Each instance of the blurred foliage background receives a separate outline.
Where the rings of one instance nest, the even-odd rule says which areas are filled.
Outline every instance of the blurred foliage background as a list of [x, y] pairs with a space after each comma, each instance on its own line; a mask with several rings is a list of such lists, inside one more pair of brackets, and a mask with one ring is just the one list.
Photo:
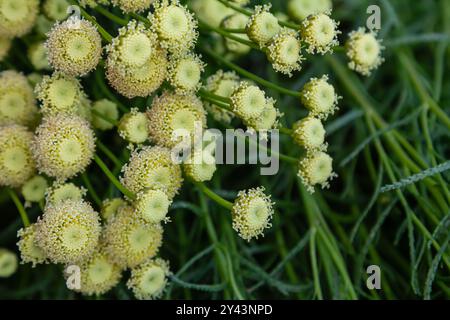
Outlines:
[[[254, 51], [234, 62], [258, 75], [293, 90], [298, 90], [312, 77], [328, 73], [342, 99], [339, 112], [327, 121], [327, 141], [339, 178], [333, 181], [330, 189], [308, 195], [299, 182], [294, 165], [281, 161], [279, 173], [275, 176], [260, 176], [259, 167], [251, 165], [221, 165], [209, 186], [220, 195], [232, 201], [238, 190], [264, 185], [278, 206], [273, 225], [261, 239], [246, 243], [232, 231], [230, 213], [209, 200], [192, 185], [186, 183], [171, 209], [172, 222], [166, 225], [160, 255], [170, 261], [174, 276], [164, 299], [211, 299], [234, 298], [265, 299], [395, 299], [450, 298], [449, 206], [450, 202], [448, 165], [437, 172], [436, 166], [450, 160], [450, 125], [447, 121], [450, 109], [450, 0], [428, 1], [386, 0], [382, 1], [334, 0], [333, 18], [341, 22], [341, 44], [349, 32], [365, 25], [368, 5], [376, 4], [381, 7], [383, 25], [378, 37], [383, 38], [385, 63], [368, 78], [360, 77], [347, 68], [345, 53], [307, 58], [303, 70], [290, 79], [274, 72], [263, 53]], [[20, 265], [18, 271], [9, 279], [0, 279], [0, 298], [25, 299], [86, 299], [66, 289], [61, 266], [41, 265], [33, 269], [28, 265]], [[0, 245], [16, 251], [16, 234], [21, 225], [18, 212], [3, 189], [0, 193]], [[267, 90], [284, 114], [283, 124], [289, 126], [306, 114], [297, 99]], [[29, 38], [14, 40], [13, 52], [1, 66], [3, 71], [11, 66], [26, 73], [34, 71], [24, 54]], [[95, 188], [104, 197], [120, 195], [113, 187], [105, 188], [108, 181], [94, 164], [87, 171]], [[104, 79], [101, 67], [82, 82], [92, 100], [105, 96], [100, 84]], [[125, 162], [128, 156], [126, 145], [115, 133], [99, 133], [99, 137]], [[374, 264], [380, 266], [382, 274], [382, 290], [368, 290], [366, 286], [366, 267]], [[100, 299], [133, 299], [123, 280], [119, 286]], [[281, 153], [299, 158], [299, 152], [289, 137], [281, 136]], [[144, 109], [148, 102], [145, 98], [128, 101], [116, 95], [123, 103]], [[197, 48], [199, 52], [213, 41], [209, 34], [202, 32]], [[118, 26], [97, 14], [100, 23], [108, 30], [116, 30]], [[285, 1], [273, 0], [273, 12], [285, 12]], [[33, 221], [41, 212], [37, 205], [26, 210]], [[203, 55], [209, 66], [207, 74], [222, 66]], [[224, 128], [210, 120], [209, 127]], [[75, 182], [81, 186], [84, 180], [76, 178]], [[445, 116], [436, 115], [437, 107]], [[122, 14], [116, 9], [110, 8], [117, 15]]]

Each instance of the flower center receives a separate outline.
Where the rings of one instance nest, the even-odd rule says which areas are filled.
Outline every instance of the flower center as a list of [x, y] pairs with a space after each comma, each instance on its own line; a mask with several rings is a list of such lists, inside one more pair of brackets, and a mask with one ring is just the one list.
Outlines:
[[160, 31], [164, 38], [171, 39], [181, 38], [185, 36], [189, 31], [189, 22], [185, 12], [183, 9], [176, 6], [169, 6], [165, 11], [161, 20], [161, 27]]
[[57, 79], [50, 85], [49, 90], [49, 99], [54, 103], [52, 104], [61, 108], [67, 108], [73, 105], [75, 98], [77, 94], [77, 90], [76, 85], [70, 81], [63, 79]]
[[19, 172], [23, 170], [27, 165], [28, 156], [25, 150], [18, 146], [14, 146], [16, 147], [11, 147], [3, 151], [2, 157], [3, 159], [3, 165], [9, 170], [13, 172]]
[[88, 270], [88, 276], [93, 284], [100, 284], [106, 282], [110, 277], [112, 273], [112, 266], [106, 259], [102, 257], [97, 257], [90, 266]]
[[150, 268], [149, 268], [145, 274], [142, 278], [140, 285], [140, 288], [145, 292], [150, 295], [154, 294], [161, 290], [164, 286], [165, 282], [165, 274], [163, 269], [159, 267], [155, 266]]
[[121, 59], [126, 63], [130, 65], [140, 66], [144, 64], [148, 60], [152, 53], [152, 45], [150, 39], [143, 33], [128, 35], [123, 41], [121, 48]]
[[71, 34], [67, 37], [66, 52], [70, 60], [80, 61], [88, 58], [90, 54], [93, 50], [92, 42], [86, 37], [82, 35], [78, 34]]
[[27, 0], [3, 0], [0, 9], [3, 17], [8, 20], [12, 22], [17, 22], [26, 19], [29, 13], [27, 2]]
[[62, 234], [62, 243], [65, 248], [72, 250], [78, 250], [84, 248], [88, 238], [87, 235], [87, 231], [83, 227], [76, 225], [71, 225], [66, 227]]
[[66, 163], [72, 163], [76, 162], [82, 158], [82, 151], [83, 153], [82, 147], [80, 143], [77, 139], [73, 138], [68, 138], [60, 142], [59, 151], [59, 155], [60, 159]]

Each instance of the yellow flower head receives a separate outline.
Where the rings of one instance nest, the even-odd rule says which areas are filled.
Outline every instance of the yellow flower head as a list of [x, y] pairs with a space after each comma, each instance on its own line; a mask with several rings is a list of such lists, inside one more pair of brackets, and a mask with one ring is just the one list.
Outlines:
[[198, 36], [197, 27], [197, 22], [192, 13], [186, 7], [181, 5], [178, 0], [161, 0], [154, 3], [154, 12], [149, 14], [148, 18], [150, 21], [152, 31], [157, 35], [161, 45], [172, 53], [176, 53], [181, 54], [190, 50], [195, 44]]
[[261, 47], [263, 47], [279, 32], [281, 28], [278, 22], [278, 20], [273, 14], [269, 12], [271, 5], [266, 5], [264, 6], [256, 6], [254, 13], [248, 21], [246, 28], [247, 34], [250, 39], [256, 43]]
[[93, 157], [95, 149], [95, 136], [87, 121], [78, 116], [57, 115], [44, 118], [42, 124], [37, 128], [35, 137], [33, 141], [33, 154], [36, 160], [39, 171], [57, 179], [57, 180], [62, 181], [72, 177], [81, 172], [89, 165]]
[[160, 190], [165, 192], [171, 201], [181, 187], [182, 181], [181, 169], [178, 164], [174, 163], [170, 150], [159, 146], [152, 147], [144, 147], [140, 150], [135, 150], [132, 154], [128, 164], [125, 165], [122, 170], [123, 174], [121, 181], [129, 190], [136, 194], [147, 189]]
[[[220, 26], [225, 29], [244, 29], [246, 26], [248, 21], [248, 17], [241, 13], [236, 12], [224, 18]], [[224, 40], [226, 48], [231, 52], [240, 55], [244, 55], [252, 49], [247, 45], [238, 41], [225, 37]], [[245, 34], [234, 34], [235, 36], [248, 41], [249, 37]]]
[[346, 44], [346, 50], [347, 56], [350, 60], [349, 65], [348, 63], [349, 68], [365, 76], [369, 76], [373, 70], [377, 69], [384, 61], [381, 55], [382, 51], [384, 48], [376, 37], [376, 33], [372, 32], [365, 32], [365, 28], [360, 28], [356, 31], [354, 31], [349, 34], [349, 38]]
[[37, 225], [32, 223], [29, 227], [23, 228], [18, 231], [18, 236], [20, 240], [18, 241], [17, 245], [19, 249], [21, 257], [21, 263], [31, 263], [33, 268], [38, 264], [48, 263], [47, 257], [44, 252], [37, 244], [36, 238], [37, 230]]
[[300, 161], [298, 175], [302, 182], [310, 193], [314, 193], [314, 186], [319, 185], [323, 188], [329, 188], [329, 181], [330, 181], [337, 176], [333, 171], [332, 164], [333, 159], [329, 155], [322, 151], [316, 151], [314, 152], [308, 153], [306, 157]]
[[95, 114], [100, 114], [109, 119], [113, 121], [117, 121], [119, 116], [118, 107], [117, 109], [117, 104], [109, 100], [105, 99], [97, 100], [92, 106], [92, 110], [94, 111], [92, 122], [93, 127], [100, 130], [109, 130], [114, 128], [114, 124]]
[[34, 25], [36, 20], [39, 8], [39, 0], [0, 0], [0, 37], [6, 37], [11, 38], [16, 37], [20, 37], [28, 33]]
[[105, 249], [111, 261], [124, 268], [127, 267], [132, 268], [142, 263], [146, 260], [156, 255], [162, 242], [163, 228], [158, 224], [149, 223], [137, 216], [132, 206], [121, 206], [116, 215], [111, 218], [106, 225], [104, 234], [106, 246]]
[[79, 187], [74, 184], [70, 182], [71, 183], [56, 183], [46, 190], [46, 203], [55, 205], [62, 202], [69, 200], [76, 201], [81, 201], [86, 194], [86, 190], [82, 187]]
[[319, 53], [324, 54], [332, 51], [333, 47], [338, 46], [339, 42], [337, 38], [341, 32], [338, 29], [339, 23], [333, 20], [329, 15], [329, 13], [318, 13], [308, 17], [308, 18], [303, 21], [300, 30], [302, 39], [308, 46], [306, 50], [309, 54]]
[[66, 0], [45, 0], [42, 6], [43, 11], [47, 17], [51, 19], [51, 20], [58, 21], [64, 20], [68, 15], [68, 14], [67, 10], [70, 5], [68, 1]]
[[56, 24], [48, 34], [46, 45], [48, 52], [49, 61], [55, 70], [64, 72], [65, 74], [73, 76], [81, 76], [86, 74], [93, 70], [97, 65], [101, 57], [102, 52], [101, 37], [96, 28], [92, 23], [86, 20], [72, 17], [63, 22]]
[[150, 8], [151, 4], [156, 0], [111, 0], [111, 2], [114, 6], [118, 7], [125, 13], [136, 13], [141, 12]]
[[173, 56], [169, 63], [168, 72], [168, 80], [171, 85], [175, 88], [176, 93], [183, 94], [192, 93], [198, 91], [201, 85], [201, 74], [204, 72], [205, 64], [201, 59], [201, 56], [191, 53], [179, 56]]
[[0, 278], [5, 278], [9, 277], [15, 273], [17, 269], [18, 265], [18, 259], [15, 253], [3, 248], [0, 248]]
[[52, 263], [78, 263], [86, 259], [92, 255], [98, 244], [101, 231], [100, 219], [98, 213], [93, 210], [89, 203], [82, 201], [67, 200], [53, 205], [46, 206], [44, 213], [39, 219], [37, 223], [36, 243]]
[[136, 298], [140, 300], [147, 300], [158, 299], [162, 295], [167, 284], [167, 279], [170, 275], [169, 264], [168, 262], [159, 258], [155, 258], [147, 261], [131, 270], [131, 276], [127, 283], [128, 288], [132, 290]]
[[267, 48], [267, 56], [273, 67], [277, 71], [292, 77], [292, 72], [301, 70], [301, 63], [303, 59], [301, 51], [301, 44], [298, 32], [286, 28], [284, 28], [271, 39]]
[[[149, 119], [149, 127], [150, 139], [158, 145], [168, 147], [173, 147], [182, 140], [185, 133], [190, 134], [192, 142], [193, 141], [196, 130], [206, 128], [206, 113], [200, 99], [194, 95], [180, 95], [165, 91], [162, 95], [153, 99], [152, 106], [146, 111]], [[177, 136], [174, 136], [174, 133], [181, 133]]]
[[167, 74], [167, 67], [168, 63], [166, 50], [160, 47], [154, 34], [141, 23], [131, 20], [127, 26], [120, 29], [119, 34], [106, 49], [108, 55], [106, 63], [106, 76], [113, 88], [126, 97], [131, 98], [139, 96], [146, 97], [159, 88], [165, 79]]
[[25, 76], [13, 70], [0, 72], [0, 125], [17, 124], [26, 126], [30, 126], [34, 124], [38, 115], [38, 110], [36, 104], [36, 100], [33, 93], [33, 90]]
[[304, 19], [313, 14], [321, 13], [330, 11], [332, 8], [332, 0], [289, 0], [287, 6], [287, 11], [290, 17], [295, 20], [299, 22], [303, 21]]
[[[85, 295], [100, 295], [106, 293], [118, 284], [122, 275], [122, 268], [121, 268], [110, 260], [104, 249], [104, 245], [100, 242], [100, 247], [90, 257], [78, 264], [80, 271], [81, 279], [80, 288], [75, 290]], [[67, 278], [68, 274], [63, 273]]]
[[51, 76], [44, 76], [42, 80], [35, 88], [35, 92], [38, 98], [41, 102], [41, 112], [45, 115], [53, 115], [62, 113], [69, 114], [74, 114], [78, 113], [84, 100], [87, 99], [79, 81], [75, 78], [64, 74], [60, 72], [56, 72]]
[[234, 113], [244, 120], [247, 120], [261, 116], [268, 102], [266, 98], [265, 93], [261, 89], [256, 86], [244, 81], [243, 81], [239, 85], [233, 92], [230, 97], [231, 101], [231, 108]]
[[306, 83], [301, 92], [301, 100], [304, 106], [309, 110], [311, 115], [320, 119], [326, 119], [329, 115], [333, 115], [338, 109], [337, 105], [340, 98], [336, 93], [334, 88], [328, 81], [329, 79], [327, 75], [325, 75], [320, 78], [313, 78], [307, 83]]
[[325, 140], [325, 129], [320, 119], [316, 118], [312, 116], [309, 116], [296, 122], [293, 126], [293, 131], [292, 136], [294, 140], [298, 145], [303, 146], [307, 150], [325, 150], [327, 146], [326, 147]]
[[142, 112], [138, 112], [138, 109], [132, 108], [130, 112], [126, 114], [122, 117], [118, 126], [118, 131], [120, 136], [127, 141], [131, 143], [141, 144], [148, 140], [149, 136], [149, 120], [146, 115], [146, 114]]
[[30, 179], [22, 186], [21, 191], [22, 194], [24, 198], [27, 202], [38, 202], [44, 199], [45, 198], [45, 194], [48, 187], [48, 184], [46, 179], [42, 176], [36, 175]]
[[0, 127], [0, 186], [19, 187], [23, 185], [27, 181], [35, 174], [35, 163], [32, 156], [31, 147], [31, 141], [33, 138], [33, 134], [26, 129], [28, 128], [18, 125], [10, 125], [6, 126]]
[[115, 216], [118, 211], [118, 209], [126, 204], [125, 200], [121, 198], [113, 198], [111, 199], [105, 199], [102, 204], [100, 212], [101, 216], [103, 220], [107, 221], [113, 217], [114, 216]]
[[157, 224], [163, 222], [167, 222], [170, 220], [167, 216], [169, 208], [172, 202], [168, 197], [164, 191], [148, 189], [137, 194], [137, 198], [133, 204], [137, 216], [150, 223]]
[[273, 208], [274, 204], [269, 196], [264, 193], [265, 189], [262, 187], [241, 191], [240, 191], [234, 203], [232, 210], [233, 229], [245, 240], [249, 241], [253, 238], [257, 238], [263, 235], [264, 230], [271, 227], [271, 220], [274, 212]]
[[[235, 89], [239, 86], [240, 80], [239, 76], [233, 71], [224, 72], [223, 70], [218, 70], [216, 73], [208, 77], [205, 89], [212, 93], [226, 98], [230, 98]], [[206, 103], [205, 108], [212, 116], [216, 121], [223, 122], [230, 124], [235, 114], [212, 103]]]

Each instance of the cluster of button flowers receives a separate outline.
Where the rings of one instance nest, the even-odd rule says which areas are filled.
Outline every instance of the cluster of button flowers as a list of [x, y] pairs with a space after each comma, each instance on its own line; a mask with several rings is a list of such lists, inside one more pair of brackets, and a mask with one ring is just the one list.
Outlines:
[[[264, 52], [276, 72], [291, 76], [302, 69], [303, 47], [308, 54], [328, 54], [338, 45], [339, 24], [331, 18], [331, 1], [288, 0], [288, 14], [300, 26], [297, 31], [280, 23], [289, 18], [272, 12], [269, 5], [246, 9], [247, 1], [229, 1], [240, 10], [233, 10], [217, 0], [193, 0], [189, 9], [177, 0], [87, 0], [77, 2], [87, 10], [102, 5], [112, 5], [135, 17], [124, 25], [109, 40], [107, 32], [93, 20], [68, 15], [67, 9], [70, 3], [66, 0], [0, 0], [0, 61], [7, 57], [13, 39], [35, 31], [46, 39], [29, 45], [27, 55], [36, 72], [26, 76], [12, 68], [0, 73], [0, 186], [20, 191], [27, 204], [41, 203], [43, 212], [37, 221], [20, 230], [18, 245], [23, 263], [39, 264], [46, 263], [79, 266], [81, 273], [81, 286], [73, 289], [88, 295], [105, 293], [118, 284], [125, 269], [132, 269], [128, 285], [138, 299], [160, 298], [171, 274], [168, 263], [157, 255], [163, 241], [164, 224], [170, 222], [169, 209], [184, 180], [201, 183], [211, 180], [217, 168], [212, 148], [204, 148], [199, 154], [193, 153], [182, 165], [173, 161], [171, 149], [180, 142], [174, 138], [174, 132], [181, 129], [195, 140], [198, 123], [202, 131], [207, 129], [207, 115], [228, 126], [236, 117], [250, 130], [263, 131], [280, 128], [282, 114], [273, 98], [249, 79], [243, 79], [233, 71], [218, 70], [204, 80], [205, 63], [195, 49], [199, 34], [199, 23], [226, 31], [222, 48], [231, 59], [247, 53], [253, 47]], [[298, 164], [298, 176], [311, 193], [318, 186], [327, 187], [334, 176], [331, 156], [327, 154], [326, 133], [322, 122], [336, 111], [339, 98], [327, 74], [309, 80], [299, 92], [300, 101], [309, 112], [306, 117], [297, 121], [290, 130], [293, 141], [304, 149], [304, 154]], [[84, 173], [96, 156], [97, 132], [114, 129], [129, 145], [132, 154], [122, 169], [120, 184], [126, 192], [122, 198], [105, 199], [97, 211], [87, 200], [85, 189], [69, 180]], [[240, 191], [231, 207], [232, 224], [239, 236], [248, 241], [263, 235], [264, 230], [270, 227], [275, 205], [262, 186]], [[345, 46], [350, 68], [366, 76], [381, 64], [381, 46], [374, 33], [360, 29], [351, 33]], [[128, 98], [153, 96], [148, 109], [144, 112], [133, 106], [124, 107], [110, 98], [91, 101], [80, 82], [100, 65], [105, 69], [105, 78], [118, 95]], [[0, 276], [8, 275], [14, 267], [16, 257], [6, 250], [0, 249], [0, 265], [9, 265], [9, 270], [0, 270]]]

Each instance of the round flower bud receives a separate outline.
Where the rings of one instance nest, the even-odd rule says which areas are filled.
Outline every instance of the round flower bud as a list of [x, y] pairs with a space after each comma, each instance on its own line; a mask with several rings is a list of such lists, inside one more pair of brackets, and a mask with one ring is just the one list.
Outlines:
[[64, 72], [65, 74], [73, 76], [81, 76], [86, 74], [93, 70], [97, 65], [101, 57], [102, 52], [101, 37], [94, 25], [89, 21], [75, 17], [71, 17], [61, 23], [57, 23], [48, 34], [46, 45], [48, 52], [49, 61], [55, 70]]
[[12, 44], [12, 40], [6, 37], [0, 36], [0, 61], [4, 61], [3, 60], [8, 54]]
[[293, 71], [300, 71], [303, 58], [301, 51], [301, 44], [298, 33], [292, 29], [283, 28], [280, 32], [273, 37], [267, 48], [267, 56], [272, 65], [275, 70], [291, 77]]
[[78, 109], [75, 113], [75, 115], [79, 116], [90, 123], [91, 123], [93, 118], [92, 113], [92, 103], [90, 99], [85, 95], [83, 95], [81, 101], [80, 105]]
[[34, 124], [38, 115], [38, 110], [36, 104], [36, 100], [33, 93], [33, 90], [25, 76], [15, 71], [9, 70], [0, 73], [0, 125], [17, 124], [26, 126], [30, 126]]
[[276, 17], [269, 12], [271, 5], [267, 5], [263, 6], [256, 6], [254, 14], [250, 18], [247, 23], [246, 28], [247, 34], [250, 39], [256, 43], [261, 47], [263, 47], [279, 32], [281, 28]]
[[42, 14], [39, 14], [36, 21], [36, 26], [35, 28], [38, 34], [39, 34], [42, 36], [46, 37], [46, 35], [52, 28], [54, 24], [54, 21], [50, 20]]
[[104, 200], [101, 207], [100, 214], [103, 219], [103, 220], [107, 221], [116, 215], [120, 207], [126, 205], [126, 201], [121, 198], [111, 198], [113, 199], [108, 199]]
[[36, 135], [33, 141], [33, 152], [39, 171], [57, 179], [63, 181], [74, 176], [83, 171], [90, 163], [94, 155], [95, 149], [95, 136], [87, 121], [78, 116], [55, 115], [44, 118], [42, 123], [36, 130]]
[[133, 20], [125, 27], [119, 29], [119, 36], [113, 39], [111, 44], [106, 48], [108, 55], [106, 63], [106, 76], [111, 86], [121, 94], [131, 99], [138, 96], [142, 97], [146, 97], [150, 95], [161, 86], [167, 75], [167, 54], [165, 50], [161, 48], [157, 42], [155, 35], [142, 24]]
[[18, 265], [18, 260], [16, 254], [6, 249], [2, 248], [0, 248], [0, 278], [7, 278], [14, 274], [16, 272]]
[[89, 203], [82, 201], [67, 200], [54, 205], [52, 204], [46, 206], [44, 213], [39, 219], [37, 223], [36, 243], [52, 263], [77, 263], [83, 261], [92, 255], [98, 244], [101, 231], [100, 219], [98, 213], [93, 210]]
[[48, 262], [44, 252], [37, 244], [36, 238], [37, 232], [37, 225], [32, 223], [29, 227], [23, 228], [18, 231], [18, 236], [20, 240], [18, 241], [17, 245], [19, 249], [21, 257], [21, 263], [31, 263], [33, 268], [38, 264], [42, 264]]
[[251, 128], [255, 130], [269, 130], [278, 127], [278, 119], [283, 115], [279, 111], [274, 105], [276, 100], [269, 98], [262, 112], [258, 117], [245, 120], [244, 122], [248, 128]]
[[47, 50], [45, 46], [44, 42], [37, 42], [29, 47], [28, 52], [28, 57], [33, 66], [36, 70], [50, 70], [51, 68], [48, 61], [47, 54]]
[[156, 255], [162, 243], [162, 239], [163, 231], [162, 227], [158, 224], [149, 223], [137, 216], [132, 207], [128, 206], [121, 206], [116, 215], [110, 219], [106, 225], [104, 233], [106, 246], [105, 249], [111, 261], [124, 268], [128, 267], [132, 268], [142, 263], [146, 260]]
[[162, 0], [154, 3], [154, 12], [149, 14], [148, 18], [150, 21], [151, 29], [157, 36], [162, 46], [171, 52], [180, 54], [190, 50], [194, 45], [198, 37], [197, 28], [197, 22], [192, 13], [185, 7], [180, 4], [178, 0]]
[[313, 150], [322, 150], [326, 149], [325, 138], [326, 131], [320, 119], [310, 116], [305, 118], [298, 121], [293, 125], [292, 131], [292, 135], [294, 142], [310, 151]]
[[[221, 96], [229, 99], [231, 95], [234, 91], [239, 85], [240, 79], [235, 72], [231, 71], [227, 72], [223, 72], [223, 70], [218, 70], [216, 73], [208, 77], [205, 89], [213, 94]], [[231, 122], [234, 117], [234, 113], [224, 109], [212, 103], [207, 102], [209, 103], [205, 103], [205, 108], [212, 116], [216, 121], [223, 122], [227, 124], [231, 123]]]
[[301, 100], [304, 106], [310, 111], [310, 115], [317, 118], [322, 119], [326, 119], [330, 115], [334, 114], [337, 109], [338, 109], [337, 104], [340, 97], [335, 93], [335, 89], [332, 85], [328, 83], [328, 77], [329, 76], [325, 75], [320, 78], [313, 78], [307, 83], [306, 83], [301, 92]]
[[354, 31], [349, 34], [349, 38], [346, 44], [346, 52], [347, 56], [350, 60], [349, 65], [348, 63], [349, 68], [365, 76], [369, 76], [373, 70], [377, 69], [385, 60], [381, 57], [381, 53], [384, 48], [376, 38], [376, 34], [373, 32], [366, 33], [364, 28], [360, 28], [356, 31]]
[[70, 5], [68, 1], [66, 0], [45, 0], [42, 7], [43, 11], [47, 17], [51, 19], [51, 20], [58, 21], [64, 20], [70, 14], [66, 11]]
[[38, 202], [44, 199], [45, 198], [45, 194], [48, 187], [48, 185], [47, 181], [44, 177], [37, 175], [27, 181], [21, 188], [21, 192], [24, 198], [27, 202]]
[[119, 113], [118, 111], [117, 104], [109, 100], [105, 99], [102, 99], [95, 102], [92, 107], [93, 115], [92, 123], [93, 127], [102, 130], [109, 130], [114, 128], [114, 124], [106, 120], [98, 115], [96, 114], [100, 114], [106, 118], [113, 121], [117, 121], [119, 117]]
[[339, 24], [337, 22], [330, 18], [329, 13], [317, 13], [319, 14], [312, 15], [303, 21], [300, 30], [302, 39], [308, 46], [306, 50], [309, 54], [319, 53], [324, 54], [332, 51], [333, 47], [338, 46], [339, 42], [337, 38], [341, 32], [337, 29]]
[[86, 189], [79, 187], [72, 183], [65, 183], [61, 184], [57, 183], [51, 187], [47, 189], [46, 194], [46, 203], [55, 205], [68, 200], [77, 201], [81, 201], [86, 194]]
[[154, 0], [111, 0], [111, 2], [114, 6], [118, 7], [125, 13], [137, 13], [149, 9]]
[[121, 119], [118, 126], [118, 132], [121, 137], [127, 141], [138, 144], [144, 143], [149, 137], [149, 121], [145, 113], [139, 112], [137, 108], [132, 108], [130, 112], [124, 115]]
[[194, 152], [183, 164], [184, 173], [194, 181], [201, 182], [210, 181], [212, 178], [217, 168], [216, 165], [215, 157], [209, 153], [202, 150], [198, 152]]
[[158, 145], [168, 147], [173, 147], [183, 140], [184, 136], [189, 134], [193, 142], [195, 133], [200, 129], [206, 128], [206, 113], [200, 99], [194, 95], [180, 95], [165, 91], [162, 95], [153, 99], [152, 106], [147, 110], [147, 114], [149, 121], [149, 127], [150, 139]]
[[[241, 13], [234, 13], [226, 17], [225, 17], [220, 26], [225, 29], [244, 29], [248, 21], [248, 17]], [[225, 47], [231, 52], [236, 54], [243, 55], [247, 54], [251, 49], [248, 45], [232, 39], [224, 37]], [[243, 39], [248, 41], [249, 39], [246, 34], [232, 34], [235, 36]]]
[[200, 56], [191, 53], [188, 54], [172, 58], [169, 64], [168, 69], [168, 80], [170, 84], [174, 87], [176, 92], [180, 94], [190, 93], [198, 91], [201, 85], [201, 75], [204, 71], [205, 65], [201, 60]]
[[262, 113], [267, 104], [267, 100], [265, 94], [261, 89], [254, 85], [251, 85], [247, 82], [243, 81], [235, 89], [230, 97], [231, 101], [231, 107], [234, 113], [240, 117], [244, 120], [246, 120], [259, 117]]
[[168, 197], [163, 191], [159, 190], [154, 190], [148, 189], [137, 194], [137, 198], [134, 202], [133, 205], [135, 209], [136, 215], [143, 219], [145, 221], [150, 223], [157, 224], [163, 222], [168, 222], [169, 220], [167, 216], [171, 202]]
[[28, 33], [34, 25], [36, 20], [39, 8], [39, 0], [0, 0], [0, 36], [9, 38], [20, 37]]
[[78, 112], [85, 96], [79, 81], [75, 78], [56, 71], [52, 76], [44, 76], [41, 83], [36, 86], [35, 91], [37, 97], [41, 102], [41, 112], [45, 115], [53, 115], [61, 113], [74, 114]]
[[193, 0], [188, 2], [190, 6], [198, 18], [208, 24], [214, 27], [219, 27], [221, 22], [225, 17], [234, 13], [233, 9], [227, 7], [223, 4], [217, 0]]
[[171, 151], [162, 147], [156, 146], [154, 147], [144, 147], [138, 151], [133, 151], [129, 163], [123, 167], [123, 177], [120, 179], [124, 186], [132, 192], [136, 194], [146, 189], [161, 190], [165, 192], [171, 201], [177, 193], [182, 183], [181, 167], [172, 160]]
[[[122, 269], [111, 261], [106, 254], [102, 244], [99, 249], [90, 257], [78, 264], [80, 271], [80, 280], [81, 278], [80, 288], [73, 290], [86, 295], [100, 295], [106, 293], [118, 284], [122, 275]], [[65, 277], [68, 278], [71, 274], [64, 272]]]
[[161, 297], [167, 284], [167, 279], [170, 275], [169, 264], [167, 261], [157, 258], [148, 261], [131, 270], [131, 276], [127, 283], [127, 287], [132, 290], [136, 298], [140, 300], [148, 300], [157, 299]]
[[299, 164], [299, 170], [297, 175], [310, 193], [314, 193], [314, 185], [321, 185], [322, 188], [329, 188], [329, 181], [330, 181], [337, 176], [333, 171], [332, 167], [332, 163], [333, 159], [329, 155], [321, 151], [317, 151], [307, 154], [306, 158], [302, 159]]
[[296, 21], [300, 22], [309, 16], [313, 14], [321, 13], [330, 11], [332, 8], [332, 0], [289, 0], [287, 6], [287, 11], [290, 17]]
[[32, 133], [28, 131], [26, 127], [15, 125], [9, 125], [7, 126], [0, 127], [0, 186], [19, 187], [32, 177], [35, 173], [35, 163], [32, 156], [31, 149], [31, 141], [33, 137]]
[[264, 193], [264, 187], [260, 187], [252, 189], [240, 191], [234, 203], [232, 210], [233, 229], [245, 240], [249, 241], [253, 238], [257, 238], [261, 235], [262, 236], [265, 229], [271, 227], [271, 220], [274, 212], [273, 208], [274, 204], [271, 200], [271, 197]]

